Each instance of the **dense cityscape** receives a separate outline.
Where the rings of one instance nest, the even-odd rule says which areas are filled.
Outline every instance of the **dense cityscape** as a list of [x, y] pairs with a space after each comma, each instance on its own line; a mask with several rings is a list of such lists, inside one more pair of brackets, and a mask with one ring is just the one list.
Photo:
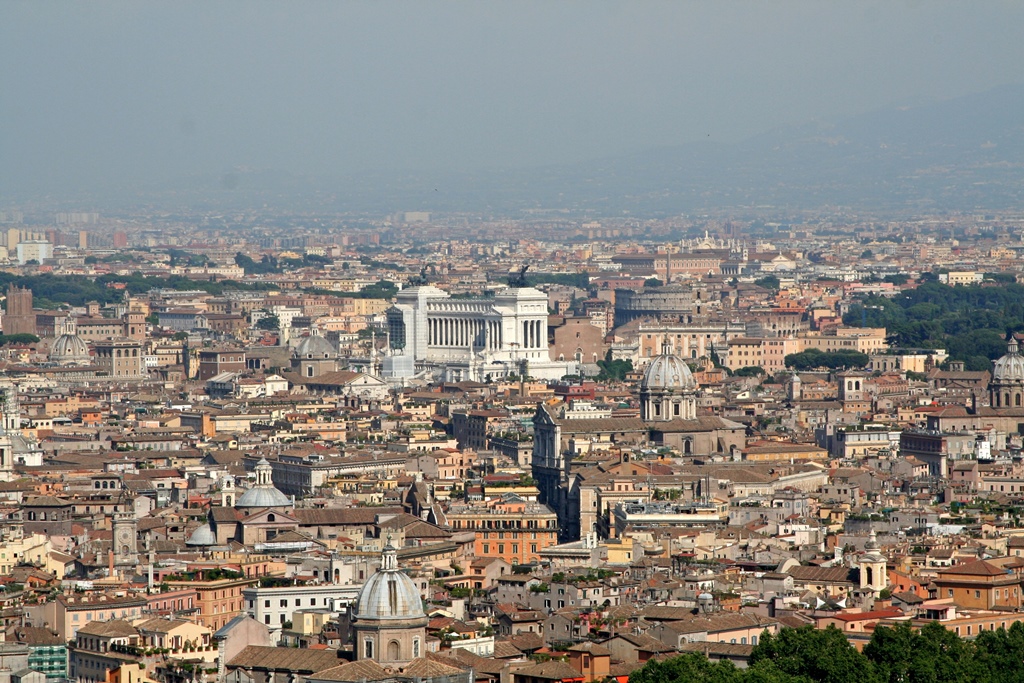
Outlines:
[[[1002, 662], [1024, 633], [1023, 440], [1024, 214], [924, 215], [891, 220], [852, 214], [678, 216], [640, 221], [546, 215], [500, 218], [405, 211], [386, 216], [243, 214], [153, 216], [11, 210], [3, 214], [0, 472], [4, 517], [0, 546], [5, 628], [1, 662], [13, 683], [376, 681], [521, 683], [688, 680], [902, 680], [897, 663], [931, 647], [960, 647], [960, 680], [1001, 680]], [[849, 659], [838, 678], [810, 672]]]
[[1024, 2], [502, 0], [297, 0], [31, 2], [0, 3], [0, 683], [1024, 683], [1024, 50]]

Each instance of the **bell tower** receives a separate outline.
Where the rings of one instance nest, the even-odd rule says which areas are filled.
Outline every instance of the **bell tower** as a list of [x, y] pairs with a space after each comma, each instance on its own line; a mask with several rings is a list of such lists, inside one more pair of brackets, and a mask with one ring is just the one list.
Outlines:
[[866, 553], [858, 559], [860, 589], [873, 591], [876, 595], [886, 588], [888, 582], [886, 557], [879, 552], [879, 546], [877, 542], [875, 532], [872, 530], [868, 541], [865, 546]]
[[114, 566], [123, 576], [139, 565], [139, 558], [137, 536], [137, 523], [131, 497], [127, 494], [122, 480], [122, 490], [115, 510], [112, 514], [112, 535], [113, 541], [112, 548], [114, 556]]
[[236, 493], [234, 477], [230, 475], [226, 475], [223, 479], [223, 482], [221, 488], [221, 506], [228, 508], [233, 507], [236, 499]]

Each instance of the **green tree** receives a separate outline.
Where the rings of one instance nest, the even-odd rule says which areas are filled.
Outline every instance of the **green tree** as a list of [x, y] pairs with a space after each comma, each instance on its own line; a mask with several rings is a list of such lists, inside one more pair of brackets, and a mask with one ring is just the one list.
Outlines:
[[771, 274], [756, 280], [755, 280], [754, 284], [760, 287], [774, 291], [779, 291], [781, 287], [781, 283], [778, 277], [772, 274]]
[[660, 661], [650, 659], [644, 667], [630, 675], [629, 683], [732, 683], [742, 681], [741, 674], [731, 662], [725, 661], [712, 664], [703, 654], [692, 653]]
[[597, 362], [600, 372], [596, 378], [600, 381], [623, 381], [628, 373], [632, 372], [633, 366], [631, 360], [611, 360], [611, 353], [609, 352], [604, 360], [600, 360]]
[[830, 626], [822, 631], [807, 626], [799, 629], [785, 628], [776, 635], [765, 632], [753, 651], [750, 662], [753, 666], [763, 662], [771, 662], [782, 673], [823, 683], [880, 683], [882, 679], [878, 675], [872, 662], [852, 646], [841, 631]]
[[390, 299], [394, 297], [399, 290], [398, 286], [394, 283], [386, 280], [381, 280], [374, 284], [366, 286], [359, 292], [360, 298], [375, 299]]
[[1009, 629], [999, 629], [995, 631], [981, 631], [973, 643], [974, 647], [974, 656], [970, 668], [970, 680], [983, 681], [987, 683], [1009, 683], [1021, 680], [1021, 667], [1024, 660], [1024, 624], [1015, 621]]
[[267, 331], [278, 330], [280, 327], [280, 320], [278, 316], [274, 315], [269, 315], [259, 319], [256, 324], [256, 328], [262, 330], [269, 330]]
[[952, 683], [975, 680], [971, 675], [973, 654], [973, 646], [965, 642], [938, 622], [932, 621], [919, 630], [914, 630], [909, 623], [902, 623], [892, 627], [881, 626], [876, 628], [871, 640], [864, 648], [864, 654], [875, 666], [883, 681], [891, 683]]
[[787, 355], [784, 360], [786, 367], [800, 371], [821, 368], [837, 370], [841, 369], [862, 368], [870, 362], [870, 357], [866, 354], [854, 351], [846, 351], [824, 352], [813, 348], [799, 353]]

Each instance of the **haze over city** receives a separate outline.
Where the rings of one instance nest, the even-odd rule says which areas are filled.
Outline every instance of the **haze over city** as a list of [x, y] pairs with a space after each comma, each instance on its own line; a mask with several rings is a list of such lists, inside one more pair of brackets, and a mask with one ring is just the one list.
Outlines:
[[396, 171], [473, 173], [493, 169], [569, 165], [693, 142], [734, 143], [782, 126], [838, 123], [867, 112], [971, 96], [1022, 80], [1024, 6], [1015, 2], [789, 2], [755, 3], [679, 2], [352, 3], [309, 2], [57, 3], [8, 2], [0, 29], [0, 117], [0, 201], [93, 194], [97, 200], [120, 199], [136, 190], [158, 192], [204, 181], [234, 187], [236, 171], [285, 174], [329, 185], [374, 170], [393, 182]]

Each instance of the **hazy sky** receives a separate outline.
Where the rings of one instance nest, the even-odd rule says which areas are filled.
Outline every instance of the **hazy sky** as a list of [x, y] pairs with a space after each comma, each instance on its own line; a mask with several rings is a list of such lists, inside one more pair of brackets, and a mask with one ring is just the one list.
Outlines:
[[0, 0], [0, 198], [40, 192], [55, 195], [115, 184], [160, 182], [193, 173], [218, 173], [241, 166], [279, 169], [301, 174], [334, 175], [370, 169], [518, 166], [576, 161], [700, 139], [734, 141], [782, 124], [834, 120], [890, 105], [949, 98], [1024, 79], [1024, 3], [1018, 1], [742, 2], [600, 2], [342, 1], [64, 2]]

